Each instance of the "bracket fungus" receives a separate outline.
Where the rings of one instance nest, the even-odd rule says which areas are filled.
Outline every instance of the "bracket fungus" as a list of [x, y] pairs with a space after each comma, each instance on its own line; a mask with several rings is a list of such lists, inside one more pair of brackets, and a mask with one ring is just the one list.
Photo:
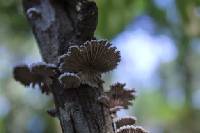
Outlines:
[[120, 118], [117, 117], [117, 111], [119, 111], [122, 109], [128, 109], [128, 106], [133, 104], [131, 102], [133, 99], [134, 101], [136, 97], [135, 94], [135, 89], [129, 90], [125, 88], [125, 84], [120, 83], [116, 83], [116, 84], [110, 86], [110, 90], [108, 92], [104, 92], [104, 94], [100, 97], [97, 100], [105, 106], [109, 108], [112, 120], [113, 120], [113, 128], [115, 133], [146, 133], [146, 131], [141, 128], [137, 126], [134, 126], [136, 122], [136, 118], [134, 117], [129, 116]]
[[93, 87], [99, 87], [102, 82], [101, 78], [101, 74], [113, 70], [117, 66], [120, 61], [120, 52], [116, 50], [116, 47], [111, 47], [112, 44], [105, 40], [92, 40], [84, 43], [83, 45], [79, 46], [71, 46], [66, 54], [62, 55], [59, 59], [59, 68], [61, 72], [69, 72], [78, 73], [78, 74], [81, 79], [81, 83], [83, 84], [87, 84]]
[[53, 65], [48, 64], [44, 63], [38, 63], [34, 64], [30, 65], [32, 66], [24, 65], [19, 65], [14, 68], [14, 76], [15, 80], [21, 82], [23, 85], [28, 86], [32, 85], [34, 88], [36, 84], [39, 85], [40, 89], [41, 89], [42, 93], [44, 93], [48, 94], [50, 91], [50, 86], [52, 83], [52, 79], [56, 74], [56, 67]]
[[56, 73], [57, 67], [53, 64], [47, 64], [43, 62], [39, 62], [41, 63], [33, 63], [30, 68], [31, 68], [31, 70], [34, 74], [47, 76], [48, 77], [54, 77]]
[[149, 133], [142, 128], [142, 127], [130, 125], [131, 126], [127, 125], [129, 126], [124, 126], [120, 128], [115, 132], [118, 133]]
[[126, 109], [127, 109], [129, 105], [132, 105], [131, 101], [135, 99], [135, 90], [131, 89], [133, 90], [128, 90], [125, 88], [125, 84], [120, 83], [116, 83], [116, 84], [110, 86], [110, 90], [111, 91], [105, 92], [103, 96], [99, 97], [99, 101], [105, 105], [110, 108], [111, 113], [117, 113], [115, 112], [123, 108]]
[[13, 71], [15, 80], [21, 82], [23, 85], [28, 86], [33, 82], [36, 82], [34, 78], [32, 73], [31, 72], [30, 68], [26, 65], [18, 65], [20, 66], [16, 66], [14, 69], [14, 73]]
[[78, 88], [80, 85], [80, 78], [77, 74], [73, 73], [63, 73], [65, 74], [61, 74], [59, 77], [59, 81], [60, 81], [63, 86], [64, 84], [64, 88], [66, 89], [73, 88]]
[[134, 125], [136, 122], [136, 118], [131, 116], [129, 116], [125, 117], [117, 118], [113, 119], [113, 121], [117, 129], [124, 126], [130, 125]]

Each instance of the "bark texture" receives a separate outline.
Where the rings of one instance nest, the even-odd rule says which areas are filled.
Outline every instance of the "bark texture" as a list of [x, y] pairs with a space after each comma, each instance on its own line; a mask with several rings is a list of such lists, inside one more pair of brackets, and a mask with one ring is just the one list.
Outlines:
[[[45, 62], [50, 63], [56, 64], [59, 56], [66, 52], [69, 47], [70, 46], [75, 44], [79, 45], [86, 41], [94, 38], [94, 32], [97, 26], [98, 10], [94, 2], [90, 2], [86, 0], [23, 0], [23, 6], [28, 20], [32, 27], [33, 32], [38, 43], [42, 57]], [[102, 95], [103, 91], [103, 88], [93, 88], [86, 85], [82, 85], [76, 89], [70, 89], [63, 91], [63, 89], [59, 82], [55, 79], [52, 86], [52, 93], [54, 97], [54, 101], [62, 129], [63, 133], [112, 133], [112, 122], [109, 113], [108, 109], [104, 108], [98, 101], [98, 97]]]

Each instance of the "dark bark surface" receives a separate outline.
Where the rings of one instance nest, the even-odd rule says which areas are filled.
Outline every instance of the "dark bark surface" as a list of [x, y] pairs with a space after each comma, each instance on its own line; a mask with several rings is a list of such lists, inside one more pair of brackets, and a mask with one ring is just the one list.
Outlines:
[[58, 56], [63, 54], [72, 43], [80, 44], [80, 43], [84, 42], [93, 38], [93, 35], [96, 28], [98, 15], [96, 4], [92, 2], [88, 2], [85, 0], [24, 0], [23, 4], [26, 15], [32, 27], [34, 34], [39, 45], [40, 50], [43, 58], [47, 63], [56, 63]]
[[[97, 24], [98, 13], [96, 5], [94, 2], [89, 2], [85, 0], [23, 0], [24, 10], [31, 26], [34, 34], [39, 46], [41, 54], [45, 62], [50, 63], [56, 64], [59, 55], [61, 55], [66, 52], [69, 46], [75, 44], [79, 45], [87, 40], [91, 40], [94, 36], [94, 32], [96, 28]], [[88, 86], [83, 85], [76, 89], [70, 89], [63, 91], [62, 87], [56, 78], [52, 86], [52, 93], [54, 97], [54, 100], [63, 133], [112, 133], [111, 121], [108, 109], [104, 108], [97, 100], [99, 96], [103, 93], [103, 88], [92, 88]]]

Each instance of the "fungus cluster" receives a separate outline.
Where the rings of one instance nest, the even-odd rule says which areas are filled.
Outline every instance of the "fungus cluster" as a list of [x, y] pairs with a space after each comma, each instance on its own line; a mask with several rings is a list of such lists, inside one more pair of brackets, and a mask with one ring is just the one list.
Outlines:
[[133, 105], [131, 101], [135, 100], [136, 96], [135, 95], [135, 90], [133, 89], [129, 89], [125, 88], [125, 84], [120, 83], [116, 83], [116, 84], [110, 86], [110, 90], [108, 92], [104, 92], [104, 95], [99, 98], [99, 102], [109, 108], [111, 116], [113, 121], [113, 125], [114, 131], [116, 133], [148, 133], [144, 129], [140, 127], [135, 125], [136, 121], [136, 118], [131, 116], [124, 117], [120, 118], [117, 117], [117, 111], [119, 111], [122, 109], [128, 109], [129, 105]]
[[[92, 40], [88, 41], [81, 45], [75, 45], [71, 46], [65, 54], [60, 56], [57, 64], [37, 63], [29, 66], [27, 65], [19, 65], [14, 68], [14, 78], [21, 83], [26, 86], [32, 85], [34, 88], [37, 83], [43, 93], [49, 94], [53, 90], [52, 86], [56, 80], [64, 90], [76, 88], [80, 88], [81, 90], [81, 85], [87, 85], [93, 88], [102, 88], [102, 84], [105, 82], [101, 78], [101, 74], [108, 72], [116, 68], [116, 67], [120, 61], [120, 52], [109, 42], [105, 40]], [[115, 133], [146, 133], [146, 131], [139, 127], [135, 126], [136, 118], [132, 117], [117, 118], [117, 111], [123, 109], [127, 109], [129, 105], [133, 105], [131, 101], [135, 99], [135, 89], [126, 89], [125, 84], [119, 83], [115, 84], [110, 86], [110, 90], [98, 98], [99, 103], [103, 104], [107, 108], [109, 108], [111, 116], [113, 120], [113, 129]], [[51, 110], [47, 112], [52, 116], [56, 116], [55, 110]]]
[[117, 66], [120, 61], [120, 55], [119, 51], [116, 50], [116, 47], [112, 47], [110, 42], [103, 40], [98, 41], [96, 40], [91, 40], [93, 41], [88, 41], [83, 44], [84, 45], [78, 46], [71, 46], [66, 54], [62, 55], [59, 59], [59, 70], [62, 72], [68, 72], [77, 74], [80, 78], [81, 83], [90, 85], [92, 87], [100, 87], [103, 82], [101, 79], [101, 74], [104, 73], [108, 72], [112, 70]]
[[50, 87], [53, 82], [53, 77], [55, 77], [57, 72], [56, 73], [57, 68], [56, 66], [52, 64], [48, 64], [41, 62], [42, 63], [38, 63], [30, 65], [31, 66], [25, 65], [20, 65], [15, 67], [14, 70], [14, 77], [16, 80], [17, 81], [21, 82], [23, 85], [28, 86], [32, 85], [34, 88], [37, 84], [39, 86], [43, 94], [44, 93], [49, 94], [50, 92]]

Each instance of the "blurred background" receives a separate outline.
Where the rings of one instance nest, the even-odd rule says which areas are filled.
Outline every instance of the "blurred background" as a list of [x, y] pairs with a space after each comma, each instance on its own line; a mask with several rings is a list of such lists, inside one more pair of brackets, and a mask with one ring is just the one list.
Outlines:
[[[152, 133], [200, 133], [200, 65], [200, 7], [200, 0], [97, 0], [99, 8], [99, 24], [96, 33], [97, 38], [106, 38], [112, 41], [115, 46], [121, 51], [122, 61], [116, 70], [103, 76], [106, 81], [105, 88], [108, 88], [110, 84], [117, 81], [127, 83], [127, 87], [136, 88], [137, 92], [137, 98], [130, 110], [119, 112], [119, 116], [132, 115], [136, 116], [139, 124]], [[31, 63], [41, 61], [41, 59], [37, 45], [31, 32], [31, 30], [24, 16], [21, 5], [21, 0], [0, 0], [0, 96], [0, 133], [55, 133], [60, 132], [60, 128], [58, 120], [50, 118], [44, 111], [53, 106], [52, 98], [41, 94], [39, 89], [26, 88], [17, 82], [12, 77], [12, 67], [21, 63]]]

